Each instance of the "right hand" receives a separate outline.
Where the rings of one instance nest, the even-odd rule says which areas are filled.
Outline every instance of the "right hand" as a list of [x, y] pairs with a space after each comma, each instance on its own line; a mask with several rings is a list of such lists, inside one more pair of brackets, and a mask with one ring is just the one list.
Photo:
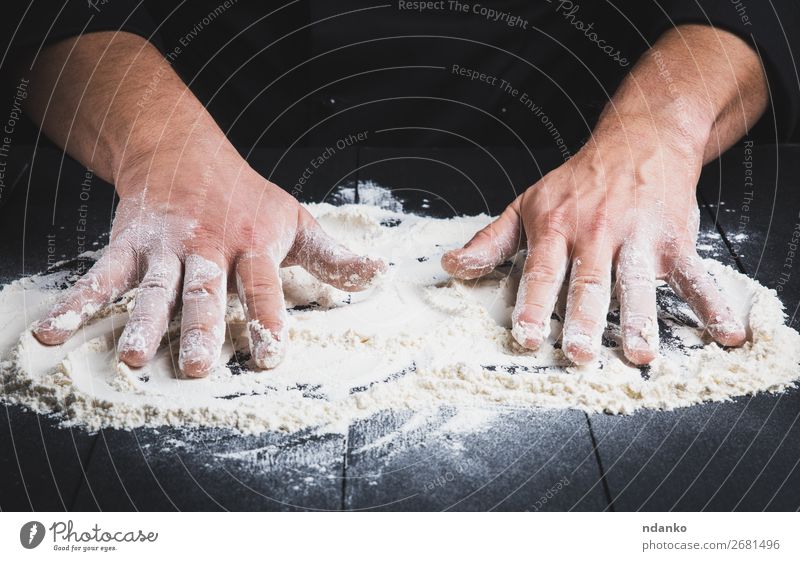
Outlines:
[[[634, 365], [650, 364], [659, 352], [656, 279], [664, 279], [680, 298], [685, 299], [711, 335], [720, 345], [739, 346], [746, 342], [747, 331], [707, 271], [695, 248], [700, 218], [695, 191], [701, 168], [703, 146], [688, 146], [678, 134], [671, 135], [670, 125], [649, 114], [646, 118], [626, 116], [624, 124], [600, 126], [594, 131], [591, 143], [519, 196], [498, 219], [475, 235], [464, 247], [444, 254], [442, 267], [456, 278], [471, 279], [485, 275], [517, 252], [519, 240], [525, 240], [528, 250], [512, 321], [512, 334], [521, 346], [537, 351], [549, 335], [551, 315], [565, 279], [569, 279], [561, 344], [565, 355], [575, 364], [587, 364], [599, 358], [613, 287], [620, 301], [620, 326], [624, 356]], [[616, 280], [612, 286], [612, 269]]]
[[178, 159], [169, 150], [141, 159], [139, 165], [128, 165], [117, 175], [116, 188], [121, 199], [113, 222], [110, 245], [93, 267], [79, 280], [34, 328], [34, 336], [45, 345], [60, 345], [101, 308], [131, 289], [137, 287], [135, 305], [118, 344], [119, 359], [132, 367], [142, 366], [153, 357], [180, 301], [183, 307], [179, 361], [180, 370], [189, 377], [206, 376], [218, 361], [225, 334], [224, 318], [228, 285], [236, 286], [247, 317], [252, 358], [259, 368], [272, 368], [280, 362], [287, 342], [285, 305], [278, 270], [280, 266], [300, 265], [317, 278], [345, 291], [363, 291], [386, 264], [381, 260], [356, 255], [331, 239], [313, 218], [292, 196], [259, 175], [229, 146], [218, 153], [197, 143]]

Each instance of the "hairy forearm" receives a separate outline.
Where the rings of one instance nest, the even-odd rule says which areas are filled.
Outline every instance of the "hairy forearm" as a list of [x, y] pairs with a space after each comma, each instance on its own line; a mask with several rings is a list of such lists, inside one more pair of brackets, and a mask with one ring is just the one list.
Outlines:
[[627, 118], [650, 120], [658, 135], [670, 137], [701, 154], [706, 163], [716, 158], [749, 130], [765, 111], [768, 95], [764, 71], [756, 52], [742, 40], [731, 33], [700, 25], [687, 25], [678, 27], [664, 34], [642, 58], [624, 81], [603, 113], [596, 130], [600, 136], [606, 130], [623, 128]]
[[48, 47], [40, 53], [32, 72], [32, 85], [26, 111], [46, 135], [102, 178], [116, 183], [120, 170], [134, 161], [149, 159], [155, 151], [182, 151], [184, 147], [232, 150], [221, 130], [155, 47], [142, 38], [131, 34], [103, 32], [68, 39]]

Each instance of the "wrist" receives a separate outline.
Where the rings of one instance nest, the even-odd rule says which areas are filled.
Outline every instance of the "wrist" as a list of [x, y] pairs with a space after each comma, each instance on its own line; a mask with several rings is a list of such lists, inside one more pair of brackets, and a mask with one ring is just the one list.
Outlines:
[[117, 166], [114, 178], [115, 187], [120, 196], [125, 196], [147, 186], [151, 190], [158, 189], [161, 185], [168, 189], [179, 187], [176, 182], [190, 182], [197, 189], [225, 184], [229, 185], [241, 176], [248, 176], [252, 170], [238, 152], [222, 134], [207, 135], [197, 130], [186, 132], [173, 128], [170, 133], [162, 136], [154, 135], [151, 140], [139, 143], [132, 143]]
[[621, 142], [633, 147], [645, 147], [656, 143], [677, 153], [684, 158], [702, 159], [714, 125], [714, 120], [690, 102], [681, 98], [645, 107], [633, 107], [629, 105], [609, 105], [603, 113], [593, 132], [591, 144], [603, 145], [608, 143], [619, 145]]

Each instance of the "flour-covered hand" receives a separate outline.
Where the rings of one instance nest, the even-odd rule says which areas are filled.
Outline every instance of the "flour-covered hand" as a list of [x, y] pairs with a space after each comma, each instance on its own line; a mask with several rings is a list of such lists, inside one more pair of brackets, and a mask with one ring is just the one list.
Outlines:
[[206, 376], [218, 360], [225, 335], [224, 319], [228, 286], [236, 289], [247, 316], [252, 358], [259, 368], [272, 368], [280, 362], [286, 349], [286, 311], [279, 273], [280, 266], [301, 265], [318, 279], [347, 291], [363, 290], [386, 265], [380, 260], [356, 255], [332, 240], [293, 197], [252, 170], [231, 147], [220, 150], [194, 147], [178, 158], [170, 151], [155, 154], [141, 163], [126, 167], [118, 176], [116, 186], [120, 201], [113, 224], [110, 244], [99, 260], [65, 295], [33, 332], [40, 342], [51, 345], [63, 343], [82, 324], [91, 318], [102, 306], [136, 287], [135, 305], [118, 344], [119, 359], [133, 367], [142, 366], [153, 357], [176, 309], [182, 304], [182, 316], [179, 367], [187, 376]]
[[579, 365], [590, 362], [599, 355], [612, 288], [620, 301], [623, 350], [628, 360], [639, 365], [651, 362], [658, 353], [658, 327], [656, 311], [656, 279], [665, 279], [677, 294], [686, 300], [714, 339], [724, 345], [741, 345], [747, 336], [695, 250], [699, 221], [695, 189], [702, 163], [702, 152], [688, 145], [683, 138], [671, 137], [649, 117], [638, 119], [627, 119], [618, 128], [606, 127], [572, 159], [551, 172], [517, 198], [498, 219], [477, 234], [464, 248], [446, 253], [442, 261], [444, 269], [457, 278], [470, 279], [484, 275], [516, 253], [521, 244], [528, 249], [512, 321], [513, 336], [524, 347], [537, 350], [549, 334], [550, 318], [564, 280], [569, 279], [562, 348], [568, 358]]

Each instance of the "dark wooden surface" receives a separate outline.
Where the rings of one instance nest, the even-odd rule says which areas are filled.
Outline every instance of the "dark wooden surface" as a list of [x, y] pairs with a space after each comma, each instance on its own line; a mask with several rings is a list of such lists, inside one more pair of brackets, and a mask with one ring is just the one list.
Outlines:
[[[105, 430], [95, 434], [58, 426], [58, 421], [3, 405], [0, 426], [0, 505], [3, 510], [341, 510], [797, 510], [800, 506], [800, 392], [795, 390], [779, 396], [762, 395], [667, 412], [645, 412], [630, 416], [587, 415], [576, 411], [507, 411], [482, 430], [457, 434], [439, 430], [454, 412], [446, 410], [421, 424], [410, 421], [408, 413], [389, 412], [352, 424], [347, 435], [267, 434], [246, 437], [222, 430], [143, 429], [132, 431]], [[350, 149], [338, 152], [314, 173], [299, 195], [302, 200], [332, 200], [334, 186], [368, 180], [391, 187], [410, 209], [444, 217], [456, 213], [499, 212], [513, 196], [559, 162], [552, 154], [469, 146], [462, 149], [430, 150]], [[743, 144], [706, 170], [699, 189], [703, 209], [702, 242], [706, 252], [781, 291], [793, 325], [797, 327], [800, 298], [800, 271], [783, 271], [793, 230], [800, 219], [800, 160], [797, 147], [756, 147], [752, 166], [757, 192], [750, 198], [745, 181]], [[79, 248], [105, 243], [113, 206], [112, 188], [94, 178], [88, 203], [79, 196], [85, 170], [54, 152], [42, 152], [1, 204], [0, 242], [2, 283], [47, 268], [48, 233], [54, 238], [58, 258], [74, 256]], [[251, 154], [254, 167], [290, 191], [307, 165], [321, 150], [303, 148], [284, 153], [272, 151]], [[90, 221], [86, 233], [78, 231], [78, 205], [89, 204]], [[23, 169], [27, 157], [18, 156], [17, 169]]]

